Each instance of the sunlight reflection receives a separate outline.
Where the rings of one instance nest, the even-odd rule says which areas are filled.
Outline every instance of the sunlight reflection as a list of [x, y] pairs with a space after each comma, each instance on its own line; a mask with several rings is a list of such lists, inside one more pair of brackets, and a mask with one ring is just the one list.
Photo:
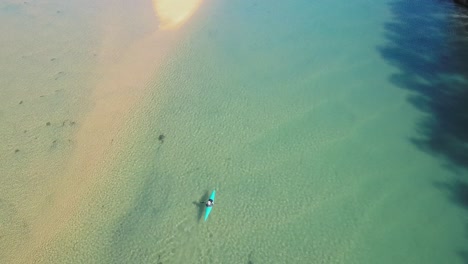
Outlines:
[[202, 0], [152, 0], [154, 9], [157, 15], [160, 20], [160, 28], [164, 30], [169, 30], [176, 29], [185, 23], [195, 12], [201, 4]]

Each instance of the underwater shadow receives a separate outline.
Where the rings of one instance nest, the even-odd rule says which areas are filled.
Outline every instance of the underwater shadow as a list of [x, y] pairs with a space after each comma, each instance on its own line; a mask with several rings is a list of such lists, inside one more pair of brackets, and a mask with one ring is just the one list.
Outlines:
[[192, 202], [196, 207], [197, 205], [197, 219], [199, 223], [202, 218], [203, 214], [203, 213], [205, 209], [205, 203], [209, 198], [209, 192], [207, 189], [201, 197], [199, 201], [196, 201]]
[[448, 183], [443, 183], [441, 182], [435, 183], [435, 186], [440, 189], [442, 190], [440, 191], [446, 192], [447, 195], [451, 201], [460, 206], [468, 210], [468, 183], [464, 182], [460, 180], [455, 180], [454, 182]]
[[[455, 5], [452, 1], [433, 0], [429, 1], [396, 1], [391, 4], [391, 9], [395, 18], [393, 22], [385, 24], [385, 32], [387, 40], [386, 46], [377, 48], [383, 57], [400, 71], [392, 75], [389, 80], [399, 87], [415, 93], [407, 100], [417, 108], [428, 115], [418, 123], [419, 137], [410, 139], [418, 148], [430, 154], [441, 158], [449, 164], [467, 169], [468, 163], [468, 11]], [[447, 18], [447, 13], [452, 15]]]
[[[389, 77], [390, 81], [399, 88], [412, 92], [407, 101], [426, 115], [416, 124], [418, 135], [409, 139], [417, 148], [441, 160], [456, 176], [452, 179], [439, 179], [445, 183], [435, 183], [436, 187], [447, 193], [448, 199], [462, 208], [468, 210], [468, 78], [468, 10], [455, 4], [452, 0], [418, 0], [414, 1], [396, 0], [390, 4], [390, 9], [393, 16], [392, 22], [385, 24], [385, 31], [386, 41], [385, 46], [378, 47], [378, 51], [385, 60], [396, 68], [396, 72]], [[457, 252], [464, 263], [468, 263], [468, 251], [464, 249]]]
[[[464, 182], [460, 180], [456, 180], [450, 183], [439, 182], [434, 183], [435, 187], [436, 187], [446, 194], [449, 199], [454, 203], [467, 210], [468, 210], [468, 183]], [[464, 263], [468, 264], [468, 250], [459, 250], [458, 254]], [[468, 239], [468, 222], [466, 228], [466, 236]]]

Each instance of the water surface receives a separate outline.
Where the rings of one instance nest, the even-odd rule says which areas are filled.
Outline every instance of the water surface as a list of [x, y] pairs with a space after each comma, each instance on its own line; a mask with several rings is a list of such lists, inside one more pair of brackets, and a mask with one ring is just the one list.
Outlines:
[[[63, 228], [39, 243], [31, 258], [43, 263], [461, 263], [466, 262], [466, 147], [466, 125], [463, 110], [467, 84], [466, 44], [465, 12], [450, 3], [438, 1], [376, 1], [359, 0], [352, 3], [340, 1], [316, 2], [298, 0], [290, 2], [252, 1], [205, 1], [189, 22], [170, 34], [147, 37], [153, 28], [140, 21], [102, 39], [118, 44], [102, 46], [109, 66], [113, 57], [118, 63], [114, 71], [106, 71], [103, 80], [94, 76], [96, 85], [81, 92], [82, 98], [67, 94], [51, 103], [43, 103], [45, 115], [73, 113], [93, 130], [98, 125], [97, 108], [92, 106], [95, 91], [121, 81], [140, 88], [117, 89], [98, 94], [103, 98], [112, 97], [113, 92], [131, 100], [110, 100], [125, 118], [108, 126], [115, 129], [94, 141], [100, 154], [92, 162], [94, 170], [85, 170], [86, 180], [77, 193], [71, 186], [66, 192], [83, 194], [71, 211]], [[46, 180], [66, 174], [68, 149], [35, 161], [22, 156], [27, 151], [13, 152], [24, 140], [12, 129], [34, 122], [20, 119], [35, 111], [18, 112], [26, 103], [27, 90], [7, 90], [1, 117], [10, 127], [2, 127], [1, 135], [11, 143], [2, 147], [2, 180], [9, 191], [0, 210], [10, 210], [11, 217], [2, 219], [4, 230], [24, 235], [2, 237], [1, 243], [12, 245], [4, 253], [15, 256], [15, 244], [28, 243], [30, 230], [20, 223], [34, 223], [35, 216], [23, 217], [31, 211], [21, 199], [34, 194], [33, 174], [20, 168], [28, 164], [47, 165], [60, 172]], [[214, 189], [218, 190], [216, 204], [208, 222], [201, 220], [203, 209], [199, 204]], [[56, 129], [37, 135], [62, 138], [80, 131], [61, 132], [58, 120], [47, 127], [45, 120], [37, 123], [37, 129]], [[137, 63], [150, 54], [152, 45], [164, 51], [157, 64]], [[158, 37], [176, 39], [166, 48], [159, 46]], [[53, 185], [44, 183], [44, 193], [60, 192]], [[44, 78], [51, 69], [37, 72], [38, 78]], [[30, 143], [39, 153], [44, 152], [38, 143]], [[102, 69], [82, 73], [89, 78]], [[147, 5], [143, 3], [130, 14], [136, 14]], [[20, 12], [10, 5], [3, 12]], [[127, 52], [123, 59], [115, 54], [122, 50]], [[129, 78], [113, 77], [125, 72]], [[76, 201], [68, 196], [58, 195], [68, 201]], [[19, 178], [8, 177], [16, 171]], [[42, 210], [36, 207], [35, 214], [40, 215]], [[37, 93], [39, 88], [27, 88]]]

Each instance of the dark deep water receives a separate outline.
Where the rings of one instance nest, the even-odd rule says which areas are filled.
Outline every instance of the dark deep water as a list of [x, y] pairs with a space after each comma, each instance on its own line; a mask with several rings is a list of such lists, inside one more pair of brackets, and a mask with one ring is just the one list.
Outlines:
[[[416, 108], [427, 115], [418, 122], [417, 127], [419, 136], [409, 139], [417, 148], [440, 159], [451, 172], [456, 176], [447, 183], [446, 179], [440, 179], [441, 182], [435, 182], [434, 186], [446, 194], [448, 199], [468, 212], [468, 35], [468, 10], [447, 0], [433, 0], [429, 1], [395, 1], [389, 5], [396, 19], [392, 22], [385, 25], [387, 40], [387, 45], [378, 48], [382, 56], [400, 71], [390, 77], [391, 82], [402, 89], [409, 90], [414, 94], [407, 99]], [[465, 263], [468, 263], [468, 247], [456, 250]], [[468, 239], [468, 221], [466, 236]]]

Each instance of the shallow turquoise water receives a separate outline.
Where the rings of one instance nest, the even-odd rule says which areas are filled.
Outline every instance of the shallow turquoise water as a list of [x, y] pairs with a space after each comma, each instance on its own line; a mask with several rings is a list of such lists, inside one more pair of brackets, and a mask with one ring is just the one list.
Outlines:
[[[425, 111], [414, 103], [418, 97], [428, 98], [411, 81], [403, 82], [400, 77], [411, 77], [421, 84], [435, 82], [429, 76], [441, 71], [449, 76], [436, 82], [452, 88], [451, 78], [466, 81], [465, 71], [453, 69], [461, 65], [463, 57], [456, 46], [449, 47], [442, 44], [451, 37], [452, 15], [461, 12], [453, 6], [435, 1], [416, 1], [414, 5], [399, 1], [376, 1], [357, 0], [352, 2], [334, 1], [289, 1], [278, 3], [267, 1], [210, 1], [205, 3], [190, 24], [183, 29], [188, 33], [162, 72], [157, 76], [147, 100], [141, 104], [128, 147], [115, 171], [115, 180], [126, 184], [109, 186], [98, 195], [110, 209], [92, 210], [76, 238], [64, 238], [51, 251], [45, 262], [66, 263], [463, 263], [466, 250], [466, 207], [453, 199], [453, 182], [466, 182], [466, 167], [439, 153], [420, 148], [413, 140], [426, 137], [420, 123], [438, 111]], [[216, 203], [208, 222], [201, 220], [203, 213], [198, 203], [214, 188], [218, 191]], [[415, 56], [426, 45], [433, 60], [452, 61], [444, 66]], [[441, 35], [424, 37], [432, 27], [445, 29], [433, 31]], [[433, 24], [420, 18], [432, 14]], [[164, 143], [157, 140], [160, 133], [165, 135]]]
[[[167, 139], [159, 151], [155, 165], [168, 191], [166, 198], [178, 205], [163, 213], [178, 224], [154, 221], [152, 225], [163, 238], [155, 238], [155, 248], [160, 249], [161, 258], [168, 262], [217, 263], [371, 263], [461, 263], [463, 258], [459, 254], [466, 246], [463, 210], [451, 201], [434, 183], [449, 182], [456, 175], [443, 166], [447, 161], [432, 156], [413, 145], [411, 138], [421, 138], [417, 123], [427, 115], [407, 101], [415, 92], [402, 89], [392, 81], [392, 76], [408, 69], [397, 67], [381, 53], [385, 47], [394, 45], [388, 36], [392, 21], [405, 10], [426, 12], [437, 9], [446, 20], [435, 20], [435, 26], [447, 27], [451, 8], [435, 2], [410, 5], [399, 2], [378, 3], [369, 1], [313, 3], [306, 1], [276, 3], [257, 1], [249, 5], [239, 2], [220, 3], [206, 12], [208, 18], [192, 26], [194, 32], [181, 49], [181, 54], [169, 71], [164, 84], [165, 103], [154, 116], [149, 115], [156, 134], [164, 133]], [[184, 202], [195, 199], [212, 188], [219, 190], [218, 202], [208, 225], [196, 222], [191, 205]], [[424, 22], [410, 21], [415, 34], [424, 35]], [[429, 45], [439, 46], [442, 37], [429, 39]], [[160, 96], [155, 92], [153, 104], [160, 104]], [[124, 239], [119, 245], [132, 245]], [[155, 193], [153, 197], [165, 197]]]
[[[400, 2], [334, 1], [325, 3], [305, 1], [275, 3], [260, 1], [249, 3], [232, 1], [216, 3], [200, 12], [205, 17], [188, 27], [191, 32], [163, 76], [164, 83], [156, 86], [150, 102], [158, 111], [148, 110], [145, 122], [151, 132], [143, 140], [153, 165], [144, 173], [146, 182], [137, 193], [134, 208], [118, 221], [117, 236], [112, 247], [118, 253], [113, 262], [144, 261], [160, 261], [164, 263], [461, 263], [466, 242], [464, 212], [438, 184], [447, 184], [458, 175], [446, 167], [447, 161], [420, 150], [410, 139], [421, 137], [417, 124], [428, 115], [407, 101], [415, 92], [402, 89], [391, 78], [406, 68], [398, 66], [385, 56], [385, 48], [394, 44], [388, 36], [392, 21], [403, 11], [418, 6], [425, 11], [439, 9], [441, 18], [435, 26], [447, 27], [449, 16], [454, 9], [436, 2], [408, 5]], [[193, 203], [214, 188], [218, 190], [217, 204], [208, 223], [199, 222], [200, 213]], [[410, 26], [423, 35], [425, 24], [416, 20]], [[442, 36], [429, 40], [428, 45], [439, 46]], [[156, 141], [156, 136], [162, 133], [166, 136], [163, 145]]]

